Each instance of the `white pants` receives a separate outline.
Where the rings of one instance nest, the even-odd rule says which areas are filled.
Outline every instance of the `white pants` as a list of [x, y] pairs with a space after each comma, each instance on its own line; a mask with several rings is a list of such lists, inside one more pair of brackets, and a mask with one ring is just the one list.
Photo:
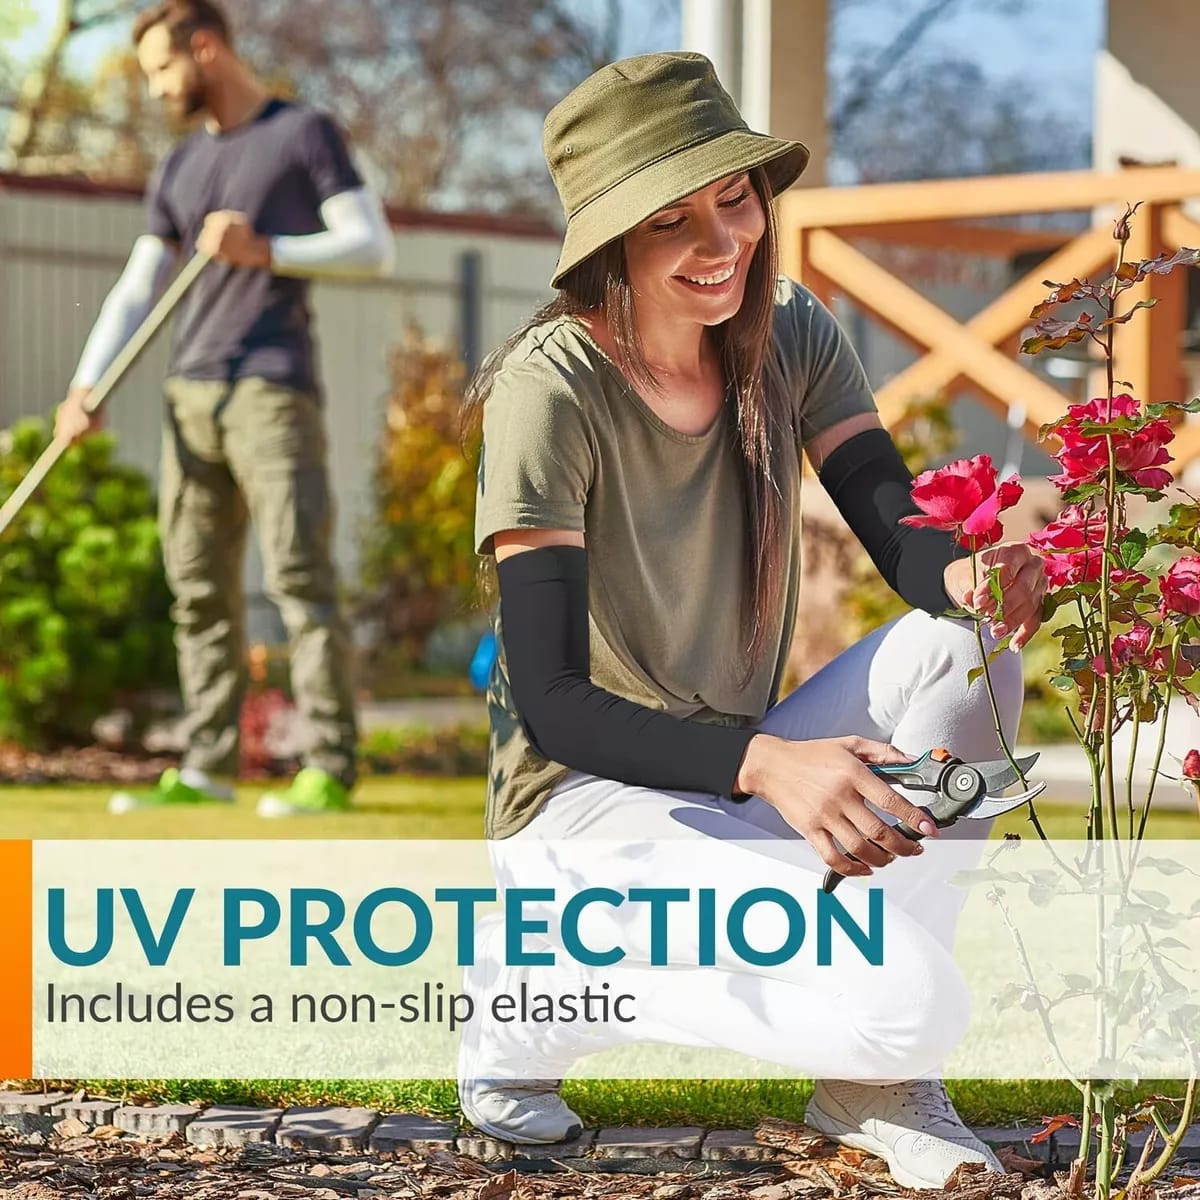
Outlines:
[[[785, 1065], [808, 1077], [896, 1081], [933, 1073], [964, 1033], [970, 1013], [966, 988], [950, 953], [963, 892], [947, 884], [947, 855], [939, 856], [937, 841], [927, 839], [925, 855], [897, 860], [868, 879], [885, 893], [886, 956], [881, 966], [850, 956], [832, 968], [798, 956], [780, 966], [756, 967], [726, 955], [712, 967], [679, 969], [650, 966], [650, 951], [635, 927], [610, 910], [598, 940], [618, 932], [628, 957], [601, 975], [613, 987], [639, 995], [636, 1038], [729, 1049]], [[550, 874], [563, 891], [596, 885], [659, 887], [652, 863], [640, 879], [631, 844], [686, 838], [697, 879], [717, 880], [732, 891], [775, 886], [794, 895], [814, 896], [821, 883], [824, 865], [773, 807], [756, 797], [742, 803], [702, 793], [654, 791], [574, 772], [562, 781], [528, 825], [492, 847], [501, 883], [528, 873], [530, 842], [555, 843], [538, 869], [539, 884]], [[983, 679], [966, 680], [980, 656], [971, 624], [914, 611], [883, 626], [857, 642], [772, 709], [760, 728], [795, 741], [854, 734], [889, 743], [915, 756], [943, 745], [967, 761], [1002, 757]], [[990, 667], [1005, 736], [1011, 746], [1019, 720], [1023, 692], [1020, 656], [1004, 652]], [[991, 822], [962, 820], [941, 833], [941, 840], [976, 839], [980, 854]], [[866, 890], [849, 882], [837, 891], [839, 899], [866, 924]], [[757, 930], [766, 946], [779, 931], [765, 908]], [[909, 799], [922, 803], [921, 792], [907, 791]], [[952, 870], [965, 865], [958, 853]]]

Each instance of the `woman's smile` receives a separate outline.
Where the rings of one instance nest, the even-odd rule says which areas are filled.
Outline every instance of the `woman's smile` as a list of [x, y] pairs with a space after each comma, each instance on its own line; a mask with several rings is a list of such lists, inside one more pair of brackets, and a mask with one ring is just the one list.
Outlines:
[[737, 284], [743, 256], [739, 255], [737, 259], [722, 268], [702, 272], [675, 275], [674, 279], [693, 294], [722, 298], [730, 293]]

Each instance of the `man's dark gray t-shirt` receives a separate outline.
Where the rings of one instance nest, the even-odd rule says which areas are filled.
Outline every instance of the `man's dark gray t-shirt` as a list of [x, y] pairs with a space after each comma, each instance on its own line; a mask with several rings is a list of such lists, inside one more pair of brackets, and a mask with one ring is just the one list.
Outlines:
[[[148, 232], [179, 244], [185, 257], [191, 255], [207, 214], [221, 209], [244, 212], [254, 230], [264, 236], [313, 234], [324, 229], [318, 209], [331, 196], [363, 186], [333, 121], [318, 111], [272, 99], [256, 118], [228, 132], [215, 134], [202, 127], [180, 142], [161, 162], [147, 190]], [[266, 269], [236, 268], [221, 262], [211, 262], [179, 307], [172, 346], [169, 374], [202, 380], [230, 380], [254, 375], [308, 392], [318, 389], [305, 280], [277, 275]]]

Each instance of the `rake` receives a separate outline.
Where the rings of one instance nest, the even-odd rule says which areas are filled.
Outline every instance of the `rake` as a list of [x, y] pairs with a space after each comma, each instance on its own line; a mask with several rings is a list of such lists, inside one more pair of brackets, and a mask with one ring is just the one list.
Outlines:
[[[85, 410], [90, 414], [98, 410], [126, 373], [133, 365], [209, 262], [209, 256], [197, 251], [178, 274], [147, 316], [97, 382], [88, 399]], [[0, 508], [0, 535], [6, 530], [61, 456], [71, 445], [70, 441], [56, 437], [42, 453], [16, 488]]]

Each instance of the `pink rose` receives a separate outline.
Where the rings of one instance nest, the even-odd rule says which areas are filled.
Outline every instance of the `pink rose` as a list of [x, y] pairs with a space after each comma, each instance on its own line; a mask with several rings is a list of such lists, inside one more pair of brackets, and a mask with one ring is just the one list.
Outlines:
[[998, 513], [1017, 503], [1024, 490], [1016, 477], [999, 483], [990, 455], [979, 455], [969, 459], [958, 460], [938, 469], [924, 472], [914, 480], [911, 496], [923, 515], [904, 516], [901, 523], [914, 527], [930, 527], [954, 533], [961, 544], [972, 550], [997, 543], [1004, 534]]
[[[1151, 667], [1158, 674], [1165, 678], [1171, 673], [1170, 648], [1166, 647], [1156, 650], [1151, 661]], [[1174, 672], [1175, 678], [1180, 680], [1188, 678], [1194, 674], [1197, 666], [1181, 651], [1176, 657], [1174, 665]]]
[[[1083, 405], [1068, 406], [1068, 420], [1058, 428], [1063, 445], [1055, 457], [1064, 472], [1051, 480], [1064, 491], [1095, 480], [1108, 468], [1108, 451], [1104, 435], [1083, 434], [1078, 426], [1085, 421], [1104, 423], [1106, 400], [1099, 397]], [[1176, 436], [1169, 422], [1157, 418], [1135, 431], [1123, 431], [1112, 434], [1114, 458], [1117, 469], [1128, 474], [1137, 485], [1161, 490], [1171, 483], [1172, 475], [1162, 467], [1173, 459], [1164, 446]], [[1124, 394], [1113, 398], [1112, 415], [1113, 419], [1139, 416], [1138, 402], [1128, 395]]]
[[[1107, 397], [1097, 397], [1083, 404], [1068, 405], [1068, 422], [1077, 424], [1083, 421], [1102, 423], [1109, 419], [1107, 412], [1108, 402]], [[1123, 393], [1112, 397], [1111, 416], [1114, 420], [1123, 417], [1136, 417], [1139, 413], [1139, 403], [1131, 394]]]
[[1200, 781], [1200, 750], [1192, 749], [1185, 754], [1182, 765], [1182, 773], [1185, 779]]
[[[1102, 577], [1102, 553], [1095, 549], [1061, 554], [1046, 555], [1043, 560], [1043, 570], [1051, 590], [1079, 583], [1100, 581]], [[1130, 581], [1137, 581], [1143, 586], [1149, 583], [1148, 577], [1139, 572], [1114, 567], [1110, 572], [1110, 584], [1120, 585]]]
[[1163, 616], [1170, 612], [1188, 616], [1200, 615], [1200, 556], [1192, 555], [1180, 559], [1173, 564], [1167, 573], [1160, 581], [1161, 604], [1160, 611]]
[[1113, 649], [1114, 657], [1119, 657], [1124, 663], [1138, 659], [1145, 659], [1153, 636], [1153, 629], [1150, 625], [1138, 622], [1127, 633], [1116, 635], [1113, 640]]
[[1043, 529], [1030, 534], [1026, 541], [1043, 556], [1043, 569], [1052, 590], [1088, 580], [1100, 579], [1102, 555], [1100, 550], [1104, 537], [1104, 518], [1090, 512], [1082, 505], [1070, 505]]
[[[1027, 542], [1043, 556], [1043, 568], [1051, 590], [1083, 582], [1094, 582], [1101, 579], [1105, 520], [1103, 514], [1089, 511], [1085, 504], [1068, 505], [1051, 523], [1027, 536]], [[1110, 583], [1119, 584], [1134, 580], [1144, 585], [1150, 581], [1140, 572], [1114, 567], [1110, 572]], [[1126, 535], [1127, 531], [1119, 527], [1114, 530], [1114, 542], [1119, 543]]]
[[1041, 552], [1051, 553], [1100, 547], [1104, 539], [1105, 521], [1103, 515], [1089, 512], [1083, 504], [1068, 505], [1056, 518], [1041, 530], [1030, 534], [1027, 539], [1028, 543]]
[[[1149, 662], [1149, 646], [1154, 632], [1151, 626], [1139, 622], [1127, 633], [1114, 636], [1112, 642], [1112, 659], [1114, 668], [1117, 673], [1129, 665], [1146, 666]], [[1104, 656], [1100, 654], [1093, 659], [1092, 668], [1096, 674], [1102, 676], [1107, 674]]]
[[1107, 449], [1102, 439], [1084, 437], [1074, 429], [1066, 428], [1061, 431], [1063, 446], [1054, 456], [1062, 469], [1062, 475], [1052, 477], [1052, 482], [1063, 491], [1094, 480], [1100, 472], [1107, 467]]

